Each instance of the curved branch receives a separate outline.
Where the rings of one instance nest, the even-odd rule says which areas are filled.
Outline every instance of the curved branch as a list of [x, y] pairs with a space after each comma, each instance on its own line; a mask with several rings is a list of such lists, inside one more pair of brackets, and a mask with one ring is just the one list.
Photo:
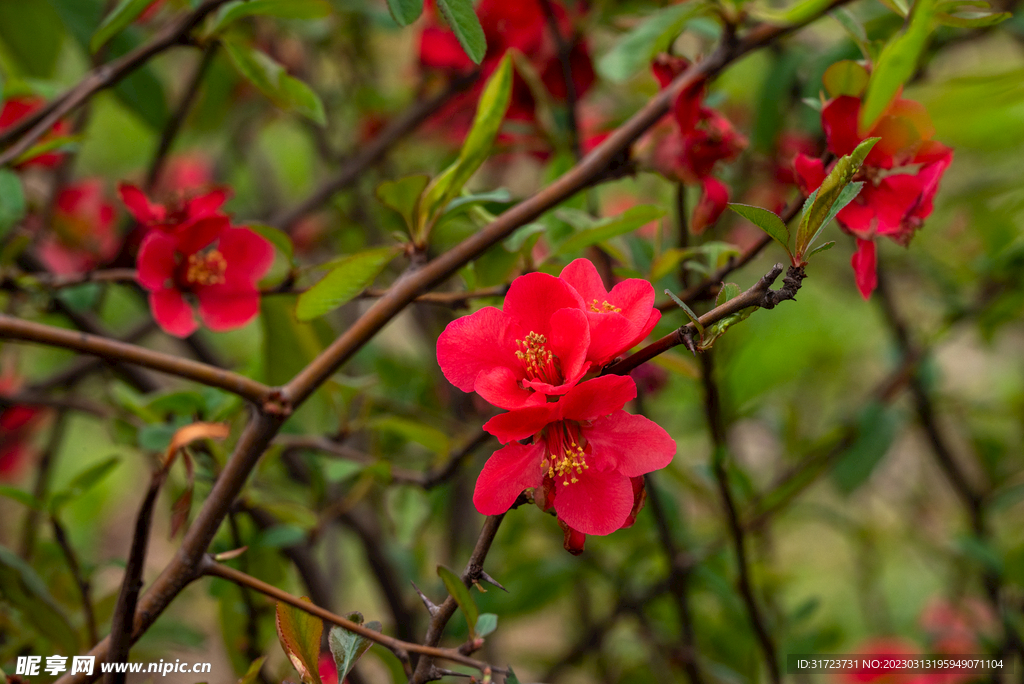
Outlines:
[[64, 348], [97, 356], [109, 360], [126, 362], [229, 391], [260, 405], [271, 400], [273, 391], [270, 387], [242, 375], [197, 362], [96, 335], [77, 332], [11, 317], [0, 313], [0, 339], [20, 340]]

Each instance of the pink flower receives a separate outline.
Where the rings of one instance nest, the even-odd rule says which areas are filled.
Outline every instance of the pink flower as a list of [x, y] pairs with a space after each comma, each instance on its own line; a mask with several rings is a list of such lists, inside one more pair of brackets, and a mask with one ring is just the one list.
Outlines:
[[[626, 413], [622, 407], [636, 395], [636, 386], [629, 377], [608, 375], [580, 383], [557, 401], [510, 411], [492, 418], [483, 428], [507, 445], [491, 455], [478, 478], [473, 500], [478, 511], [485, 515], [505, 513], [524, 490], [542, 491], [546, 507], [552, 507], [565, 526], [580, 534], [605, 535], [623, 527], [635, 513], [634, 478], [669, 465], [676, 451], [676, 443], [662, 428], [646, 418]], [[566, 537], [572, 542], [582, 548], [582, 539]], [[532, 438], [532, 444], [522, 444], [517, 441]]]
[[98, 179], [91, 179], [67, 186], [57, 196], [52, 223], [53, 230], [45, 235], [40, 246], [40, 256], [49, 270], [61, 275], [83, 273], [109, 261], [117, 254], [119, 243], [114, 224], [115, 212], [113, 205], [104, 197], [102, 182]]
[[[905, 247], [933, 210], [933, 200], [942, 176], [952, 160], [952, 150], [932, 140], [934, 130], [929, 116], [920, 103], [897, 98], [864, 136], [858, 133], [858, 124], [861, 102], [857, 97], [839, 96], [823, 108], [822, 121], [830, 151], [839, 156], [848, 154], [866, 137], [880, 137], [855, 179], [866, 182], [859, 195], [837, 215], [837, 221], [844, 230], [857, 238], [857, 251], [851, 260], [859, 291], [866, 300], [877, 285], [875, 240], [882, 235]], [[793, 163], [802, 189], [808, 193], [819, 186], [827, 174], [822, 161], [798, 154]]]
[[149, 301], [154, 318], [165, 331], [175, 336], [186, 337], [198, 328], [189, 299], [197, 300], [199, 314], [205, 324], [214, 331], [222, 331], [241, 327], [253, 319], [259, 311], [259, 293], [256, 284], [271, 266], [274, 258], [273, 248], [267, 240], [245, 227], [229, 228], [227, 218], [214, 215], [191, 220], [172, 231], [153, 230], [143, 239], [138, 256], [138, 281], [150, 292]]
[[590, 345], [586, 358], [595, 367], [601, 367], [648, 336], [660, 319], [661, 312], [654, 308], [655, 292], [650, 282], [640, 279], [629, 279], [621, 281], [608, 291], [605, 287], [596, 268], [589, 260], [581, 258], [573, 261], [562, 270], [559, 278], [569, 284], [582, 297], [590, 330]]
[[[14, 97], [4, 102], [0, 112], [0, 132], [9, 127], [43, 107], [46, 101], [41, 98], [37, 97]], [[64, 158], [64, 154], [60, 152], [46, 152], [25, 162], [20, 166], [38, 166], [48, 168], [52, 168], [58, 165]], [[43, 136], [39, 142], [42, 143], [70, 133], [70, 124], [65, 121], [60, 121], [52, 127], [50, 132]]]
[[542, 273], [530, 273], [516, 279], [511, 285], [502, 309], [487, 307], [451, 322], [438, 339], [437, 358], [444, 375], [453, 385], [466, 392], [475, 391], [493, 405], [509, 409], [546, 402], [547, 397], [563, 394], [579, 381], [591, 366], [587, 358], [591, 340], [589, 323], [582, 297], [564, 280]]

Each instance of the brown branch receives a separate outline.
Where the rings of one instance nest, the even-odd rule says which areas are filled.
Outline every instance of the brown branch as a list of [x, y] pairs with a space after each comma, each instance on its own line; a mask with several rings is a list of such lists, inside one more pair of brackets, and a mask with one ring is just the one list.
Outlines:
[[0, 395], [0, 409], [18, 405], [45, 407], [66, 410], [72, 410], [90, 414], [100, 418], [110, 417], [114, 412], [105, 405], [75, 396], [66, 396], [54, 397], [31, 391], [23, 391], [12, 394]]
[[206, 0], [199, 7], [173, 22], [154, 39], [119, 58], [93, 69], [76, 85], [33, 114], [0, 135], [0, 145], [16, 139], [15, 143], [0, 155], [0, 166], [6, 165], [27, 151], [61, 119], [87, 101], [99, 91], [112, 86], [157, 55], [177, 45], [182, 44], [190, 32], [208, 15], [229, 0]]
[[[468, 587], [482, 578], [484, 561], [505, 514], [487, 517], [465, 570], [461, 577], [464, 584]], [[449, 596], [437, 608], [436, 612], [432, 612], [431, 619], [424, 641], [427, 646], [434, 647], [439, 643], [446, 625], [456, 611], [457, 605], [453, 597]], [[410, 680], [411, 684], [423, 684], [434, 679], [433, 666], [430, 658], [424, 657], [418, 661], [414, 675]]]
[[753, 588], [745, 545], [745, 531], [741, 522], [735, 500], [732, 495], [725, 463], [728, 451], [724, 421], [717, 384], [714, 379], [713, 354], [709, 352], [700, 355], [705, 396], [705, 412], [713, 445], [712, 467], [726, 514], [729, 531], [736, 557], [738, 569], [738, 587], [756, 638], [765, 658], [769, 676], [773, 684], [781, 684], [781, 671], [775, 644], [759, 607]]
[[64, 556], [66, 562], [81, 596], [84, 616], [90, 646], [96, 643], [99, 639], [95, 615], [91, 595], [91, 586], [89, 581], [83, 574], [75, 552], [69, 541], [62, 525], [55, 514], [50, 519], [54, 537]]
[[[782, 264], [776, 264], [771, 271], [745, 292], [715, 308], [698, 318], [702, 327], [706, 327], [743, 310], [752, 307], [771, 309], [783, 301], [794, 299], [804, 277], [803, 267], [790, 267], [784, 280], [784, 287], [772, 291], [771, 286], [782, 272], [783, 268]], [[608, 366], [602, 371], [602, 375], [609, 374], [625, 375], [643, 363], [668, 350], [681, 344], [692, 346], [692, 336], [698, 332], [696, 326], [690, 322], [629, 356]]]
[[32, 276], [41, 287], [52, 290], [64, 289], [89, 283], [112, 282], [135, 282], [137, 277], [137, 270], [128, 268], [113, 268], [102, 270], [95, 270], [80, 274], [70, 275], [37, 274], [33, 272]]
[[[41, 393], [60, 388], [70, 388], [90, 374], [97, 371], [106, 366], [104, 359], [94, 357], [82, 357], [52, 375], [26, 386], [25, 391], [31, 393]], [[135, 343], [156, 329], [156, 323], [150, 319], [135, 327], [119, 340], [126, 343]]]
[[269, 224], [287, 231], [300, 219], [329, 201], [333, 195], [358, 180], [366, 170], [381, 161], [393, 146], [400, 140], [415, 130], [437, 112], [455, 95], [471, 87], [480, 75], [475, 73], [451, 81], [444, 91], [425, 101], [418, 102], [392, 121], [371, 141], [349, 160], [335, 176], [327, 180], [304, 200], [295, 206], [279, 213], [270, 219]]
[[505, 671], [463, 654], [457, 649], [444, 649], [403, 641], [376, 631], [299, 598], [249, 575], [217, 562], [207, 555], [203, 557], [200, 568], [203, 574], [224, 579], [254, 590], [276, 600], [281, 601], [388, 648], [403, 662], [408, 662], [410, 653], [417, 653], [425, 656], [444, 659], [474, 668], [481, 672], [489, 671], [500, 672]]
[[0, 313], [0, 338], [30, 342], [64, 348], [97, 356], [109, 361], [121, 361], [191, 380], [231, 392], [260, 405], [272, 400], [272, 388], [236, 373], [197, 362], [96, 335], [76, 332], [16, 318]]
[[[55, 461], [60, 449], [66, 429], [67, 417], [65, 411], [58, 411], [52, 426], [48, 441], [36, 469], [36, 477], [33, 489], [33, 497], [38, 501], [43, 501], [47, 498], [50, 487], [50, 481]], [[26, 511], [22, 532], [21, 545], [21, 556], [27, 560], [31, 559], [34, 552], [40, 520], [42, 512], [34, 507]]]
[[[456, 308], [464, 307], [470, 300], [491, 297], [503, 297], [508, 291], [508, 285], [501, 285], [472, 291], [440, 292], [429, 292], [418, 296], [413, 300], [417, 303], [423, 303], [434, 304]], [[307, 287], [278, 286], [260, 291], [260, 295], [265, 296], [284, 294], [301, 294], [307, 291]], [[387, 294], [387, 290], [375, 289], [368, 289], [356, 297], [362, 299], [373, 299], [382, 297]]]

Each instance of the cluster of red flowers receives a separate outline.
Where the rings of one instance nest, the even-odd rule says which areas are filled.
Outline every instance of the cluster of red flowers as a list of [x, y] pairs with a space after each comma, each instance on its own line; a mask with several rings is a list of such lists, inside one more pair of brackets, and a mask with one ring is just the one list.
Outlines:
[[[512, 3], [501, 0], [482, 0], [475, 8], [487, 41], [487, 52], [480, 66], [481, 77], [473, 90], [453, 100], [452, 104], [439, 116], [446, 128], [461, 134], [468, 129], [474, 108], [487, 78], [497, 67], [505, 53], [511, 48], [521, 52], [532, 66], [548, 94], [557, 100], [565, 101], [569, 91], [559, 53], [559, 45], [554, 36], [540, 0], [524, 0]], [[465, 53], [452, 32], [436, 22], [436, 14], [433, 22], [424, 27], [420, 36], [420, 64], [427, 68], [457, 74], [470, 72], [476, 67]], [[550, 3], [559, 33], [570, 47], [568, 55], [573, 91], [578, 99], [594, 84], [595, 75], [587, 44], [584, 39], [574, 36], [573, 14], [559, 3]], [[536, 117], [536, 99], [527, 82], [517, 73], [515, 77], [507, 120], [533, 122]]]
[[[854, 180], [866, 182], [859, 195], [837, 215], [838, 224], [857, 239], [857, 250], [852, 259], [857, 285], [864, 298], [868, 298], [877, 285], [875, 239], [884, 236], [905, 247], [932, 211], [934, 197], [943, 174], [952, 161], [952, 150], [931, 139], [935, 131], [927, 112], [920, 103], [897, 98], [872, 127], [862, 135], [858, 130], [861, 100], [845, 94], [830, 101], [822, 110], [822, 122], [829, 150], [837, 156], [849, 154], [865, 138], [880, 137]], [[822, 161], [800, 154], [794, 163], [800, 185], [806, 194], [820, 186], [827, 174]]]
[[140, 246], [137, 260], [138, 282], [149, 291], [150, 308], [156, 321], [167, 333], [184, 338], [199, 328], [189, 299], [196, 299], [200, 318], [211, 330], [222, 331], [243, 326], [259, 313], [259, 293], [256, 283], [269, 270], [274, 258], [273, 248], [267, 240], [246, 227], [232, 227], [229, 216], [220, 211], [228, 196], [227, 190], [219, 189], [193, 196], [180, 193], [167, 205], [152, 203], [138, 187], [122, 183], [118, 188], [121, 198], [128, 210], [146, 231]]
[[[706, 87], [703, 80], [682, 91], [674, 103], [673, 116], [676, 126], [674, 131], [654, 142], [652, 165], [664, 175], [683, 183], [702, 186], [701, 196], [690, 220], [690, 230], [695, 234], [699, 234], [716, 221], [725, 210], [729, 199], [729, 188], [714, 176], [713, 172], [718, 163], [734, 160], [747, 147], [747, 141], [720, 112], [703, 105]], [[673, 79], [689, 67], [689, 62], [683, 58], [661, 55], [652, 66], [652, 70], [661, 87], [666, 88]]]
[[631, 524], [644, 501], [643, 474], [667, 466], [676, 452], [676, 442], [660, 427], [645, 417], [627, 414], [622, 408], [637, 395], [632, 378], [612, 375], [593, 378], [609, 361], [647, 337], [660, 318], [652, 284], [641, 279], [627, 279], [607, 291], [592, 262], [580, 258], [568, 265], [558, 277], [534, 272], [517, 278], [510, 287], [502, 309], [487, 307], [452, 322], [438, 339], [437, 358], [446, 378], [462, 391], [474, 391], [495, 406], [510, 410], [487, 421], [483, 428], [507, 445], [490, 456], [477, 482], [473, 504], [484, 515], [505, 513], [524, 490], [532, 489], [535, 502], [544, 510], [554, 509], [565, 532], [565, 547], [575, 554], [582, 551], [585, 534], [604, 535]]

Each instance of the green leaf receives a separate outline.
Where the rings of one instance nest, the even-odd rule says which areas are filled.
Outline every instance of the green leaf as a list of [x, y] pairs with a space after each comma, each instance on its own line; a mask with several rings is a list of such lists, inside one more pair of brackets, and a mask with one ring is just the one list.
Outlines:
[[415, 174], [391, 181], [384, 181], [377, 188], [375, 194], [381, 203], [399, 213], [405, 221], [409, 233], [413, 240], [418, 240], [419, 236], [415, 235], [417, 209], [424, 190], [430, 181], [430, 177], [425, 174]]
[[0, 485], [0, 497], [8, 498], [21, 504], [33, 510], [41, 510], [44, 508], [43, 503], [31, 494], [22, 490], [10, 486]]
[[470, 633], [474, 636], [479, 613], [476, 604], [469, 590], [460, 578], [453, 572], [443, 565], [439, 565], [436, 571], [444, 583], [448, 591], [462, 611], [466, 618]]
[[704, 326], [700, 323], [699, 318], [688, 305], [668, 289], [664, 291], [683, 311], [697, 330], [699, 335], [703, 337], [704, 331]]
[[767, 9], [756, 12], [756, 16], [771, 23], [783, 25], [804, 23], [823, 13], [834, 4], [831, 0], [807, 0], [799, 2], [786, 9]]
[[120, 461], [119, 457], [110, 457], [86, 469], [74, 477], [67, 487], [51, 496], [47, 504], [51, 513], [55, 514], [65, 505], [81, 497], [90, 489], [98, 484], [104, 479], [116, 468]]
[[520, 684], [520, 681], [518, 679], [511, 666], [507, 666], [508, 673], [505, 678], [504, 684]]
[[895, 36], [884, 48], [871, 74], [863, 104], [859, 117], [859, 130], [863, 133], [870, 131], [877, 121], [888, 108], [904, 84], [913, 74], [916, 69], [918, 60], [928, 40], [931, 22], [934, 15], [934, 0], [916, 0], [911, 17], [910, 24], [906, 31]]
[[104, 19], [92, 37], [89, 44], [89, 51], [94, 54], [105, 44], [128, 26], [151, 4], [154, 0], [121, 0], [109, 13]]
[[801, 260], [811, 244], [823, 228], [835, 215], [833, 210], [840, 200], [851, 201], [856, 193], [844, 192], [866, 157], [880, 138], [870, 138], [860, 143], [851, 154], [839, 159], [820, 186], [805, 203], [803, 214], [797, 233], [794, 257]]
[[369, 420], [368, 427], [373, 430], [384, 430], [393, 432], [400, 435], [406, 439], [422, 445], [437, 454], [443, 456], [448, 454], [450, 450], [450, 441], [448, 436], [445, 432], [415, 420], [393, 415], [385, 415]]
[[243, 676], [238, 680], [237, 684], [255, 684], [258, 678], [261, 668], [267, 657], [268, 656], [261, 656], [252, 662]]
[[624, 35], [611, 50], [597, 61], [597, 69], [602, 76], [612, 82], [622, 82], [639, 72], [649, 68], [656, 55], [667, 50], [671, 44], [683, 30], [687, 22], [707, 11], [707, 5], [700, 2], [693, 1], [669, 6], [653, 13]]
[[852, 445], [840, 456], [832, 470], [831, 477], [837, 489], [842, 493], [848, 495], [865, 483], [891, 446], [900, 426], [899, 416], [894, 410], [878, 402], [867, 405], [859, 417], [856, 436]]
[[294, 247], [290, 236], [282, 230], [268, 225], [256, 223], [248, 223], [245, 227], [260, 235], [273, 245], [275, 249], [281, 253], [290, 262], [294, 262]]
[[759, 207], [735, 203], [729, 203], [729, 208], [756, 225], [785, 249], [787, 253], [791, 253], [789, 245], [790, 235], [788, 227], [779, 216], [769, 210]]
[[556, 246], [554, 251], [557, 256], [572, 253], [593, 245], [632, 231], [652, 221], [658, 220], [666, 214], [665, 209], [654, 205], [638, 205], [629, 209], [619, 216], [594, 223], [594, 227], [583, 230], [572, 235]]
[[46, 585], [33, 568], [6, 547], [0, 545], [0, 595], [11, 605], [20, 611], [25, 622], [32, 625], [37, 632], [52, 642], [59, 651], [67, 655], [78, 653], [78, 639], [73, 629], [65, 617], [66, 609], [59, 606], [49, 593]]
[[50, 3], [42, 1], [8, 0], [0, 0], [0, 37], [14, 63], [23, 70], [25, 75], [37, 78], [48, 78], [53, 76], [60, 52], [63, 36], [61, 24]]
[[26, 213], [26, 204], [21, 181], [18, 175], [9, 169], [0, 167], [0, 238], [2, 238], [23, 219]]
[[226, 4], [215, 14], [205, 33], [207, 37], [218, 34], [231, 24], [243, 18], [250, 16], [269, 16], [288, 19], [319, 19], [330, 15], [332, 10], [330, 3], [325, 0], [237, 0]]
[[[372, 646], [373, 642], [365, 637], [356, 634], [339, 626], [332, 626], [328, 636], [328, 644], [335, 661], [338, 674], [338, 681], [342, 682], [359, 658]], [[361, 613], [353, 612], [344, 617], [358, 624], [363, 624], [363, 617]], [[364, 626], [378, 632], [382, 630], [381, 622], [371, 621]]]
[[486, 192], [470, 194], [465, 194], [452, 200], [443, 211], [443, 215], [446, 216], [471, 208], [476, 205], [490, 202], [507, 203], [511, 202], [511, 195], [507, 189], [503, 188], [499, 188], [494, 190]]
[[830, 249], [836, 244], [835, 241], [830, 241], [814, 249], [808, 253], [807, 257], [812, 256], [820, 252], [826, 251]]
[[486, 52], [487, 47], [485, 35], [475, 12], [472, 0], [437, 0], [437, 6], [452, 29], [464, 51], [474, 63], [480, 64]]
[[386, 247], [369, 250], [348, 256], [336, 261], [332, 270], [322, 279], [299, 296], [296, 308], [296, 317], [301, 321], [310, 321], [350, 301], [368, 287], [386, 266], [400, 251], [393, 247]]
[[869, 73], [865, 67], [853, 60], [843, 60], [830, 65], [823, 75], [824, 86], [831, 97], [837, 97], [845, 95], [859, 97], [867, 86], [869, 79]]
[[484, 637], [492, 633], [496, 630], [498, 622], [498, 615], [491, 613], [483, 613], [478, 616], [476, 633], [480, 637]]
[[935, 13], [935, 19], [943, 25], [962, 28], [983, 28], [996, 25], [1014, 16], [1008, 12], [995, 13], [983, 12], [973, 12], [962, 15], [954, 15], [942, 12]]
[[283, 67], [263, 52], [232, 39], [225, 38], [222, 42], [232, 63], [243, 78], [250, 82], [280, 108], [299, 114], [322, 126], [326, 124], [326, 115], [322, 102], [317, 94], [305, 83], [288, 75]]
[[423, 11], [424, 4], [423, 0], [388, 0], [388, 6], [392, 16], [400, 27], [405, 27], [417, 20]]
[[[280, 643], [287, 656], [306, 684], [322, 684], [319, 673], [318, 666], [323, 624], [321, 619], [284, 602], [278, 602], [276, 608], [276, 626]], [[308, 597], [302, 597], [302, 601], [312, 603]]]
[[837, 214], [851, 202], [859, 193], [863, 187], [864, 182], [853, 182], [844, 187], [830, 209], [824, 220], [810, 240], [808, 244], [809, 249], [815, 242], [823, 230], [833, 221]]
[[510, 103], [513, 77], [511, 58], [507, 53], [488, 81], [480, 97], [472, 126], [464, 142], [457, 160], [429, 184], [422, 197], [419, 210], [419, 230], [424, 238], [443, 209], [460, 194], [464, 185], [487, 158]]
[[716, 298], [716, 307], [719, 306], [740, 295], [741, 291], [738, 285], [734, 283], [725, 283], [720, 290]]
[[666, 276], [677, 268], [682, 261], [693, 258], [704, 253], [702, 249], [696, 248], [669, 248], [660, 254], [652, 263], [649, 281], [655, 282]]

